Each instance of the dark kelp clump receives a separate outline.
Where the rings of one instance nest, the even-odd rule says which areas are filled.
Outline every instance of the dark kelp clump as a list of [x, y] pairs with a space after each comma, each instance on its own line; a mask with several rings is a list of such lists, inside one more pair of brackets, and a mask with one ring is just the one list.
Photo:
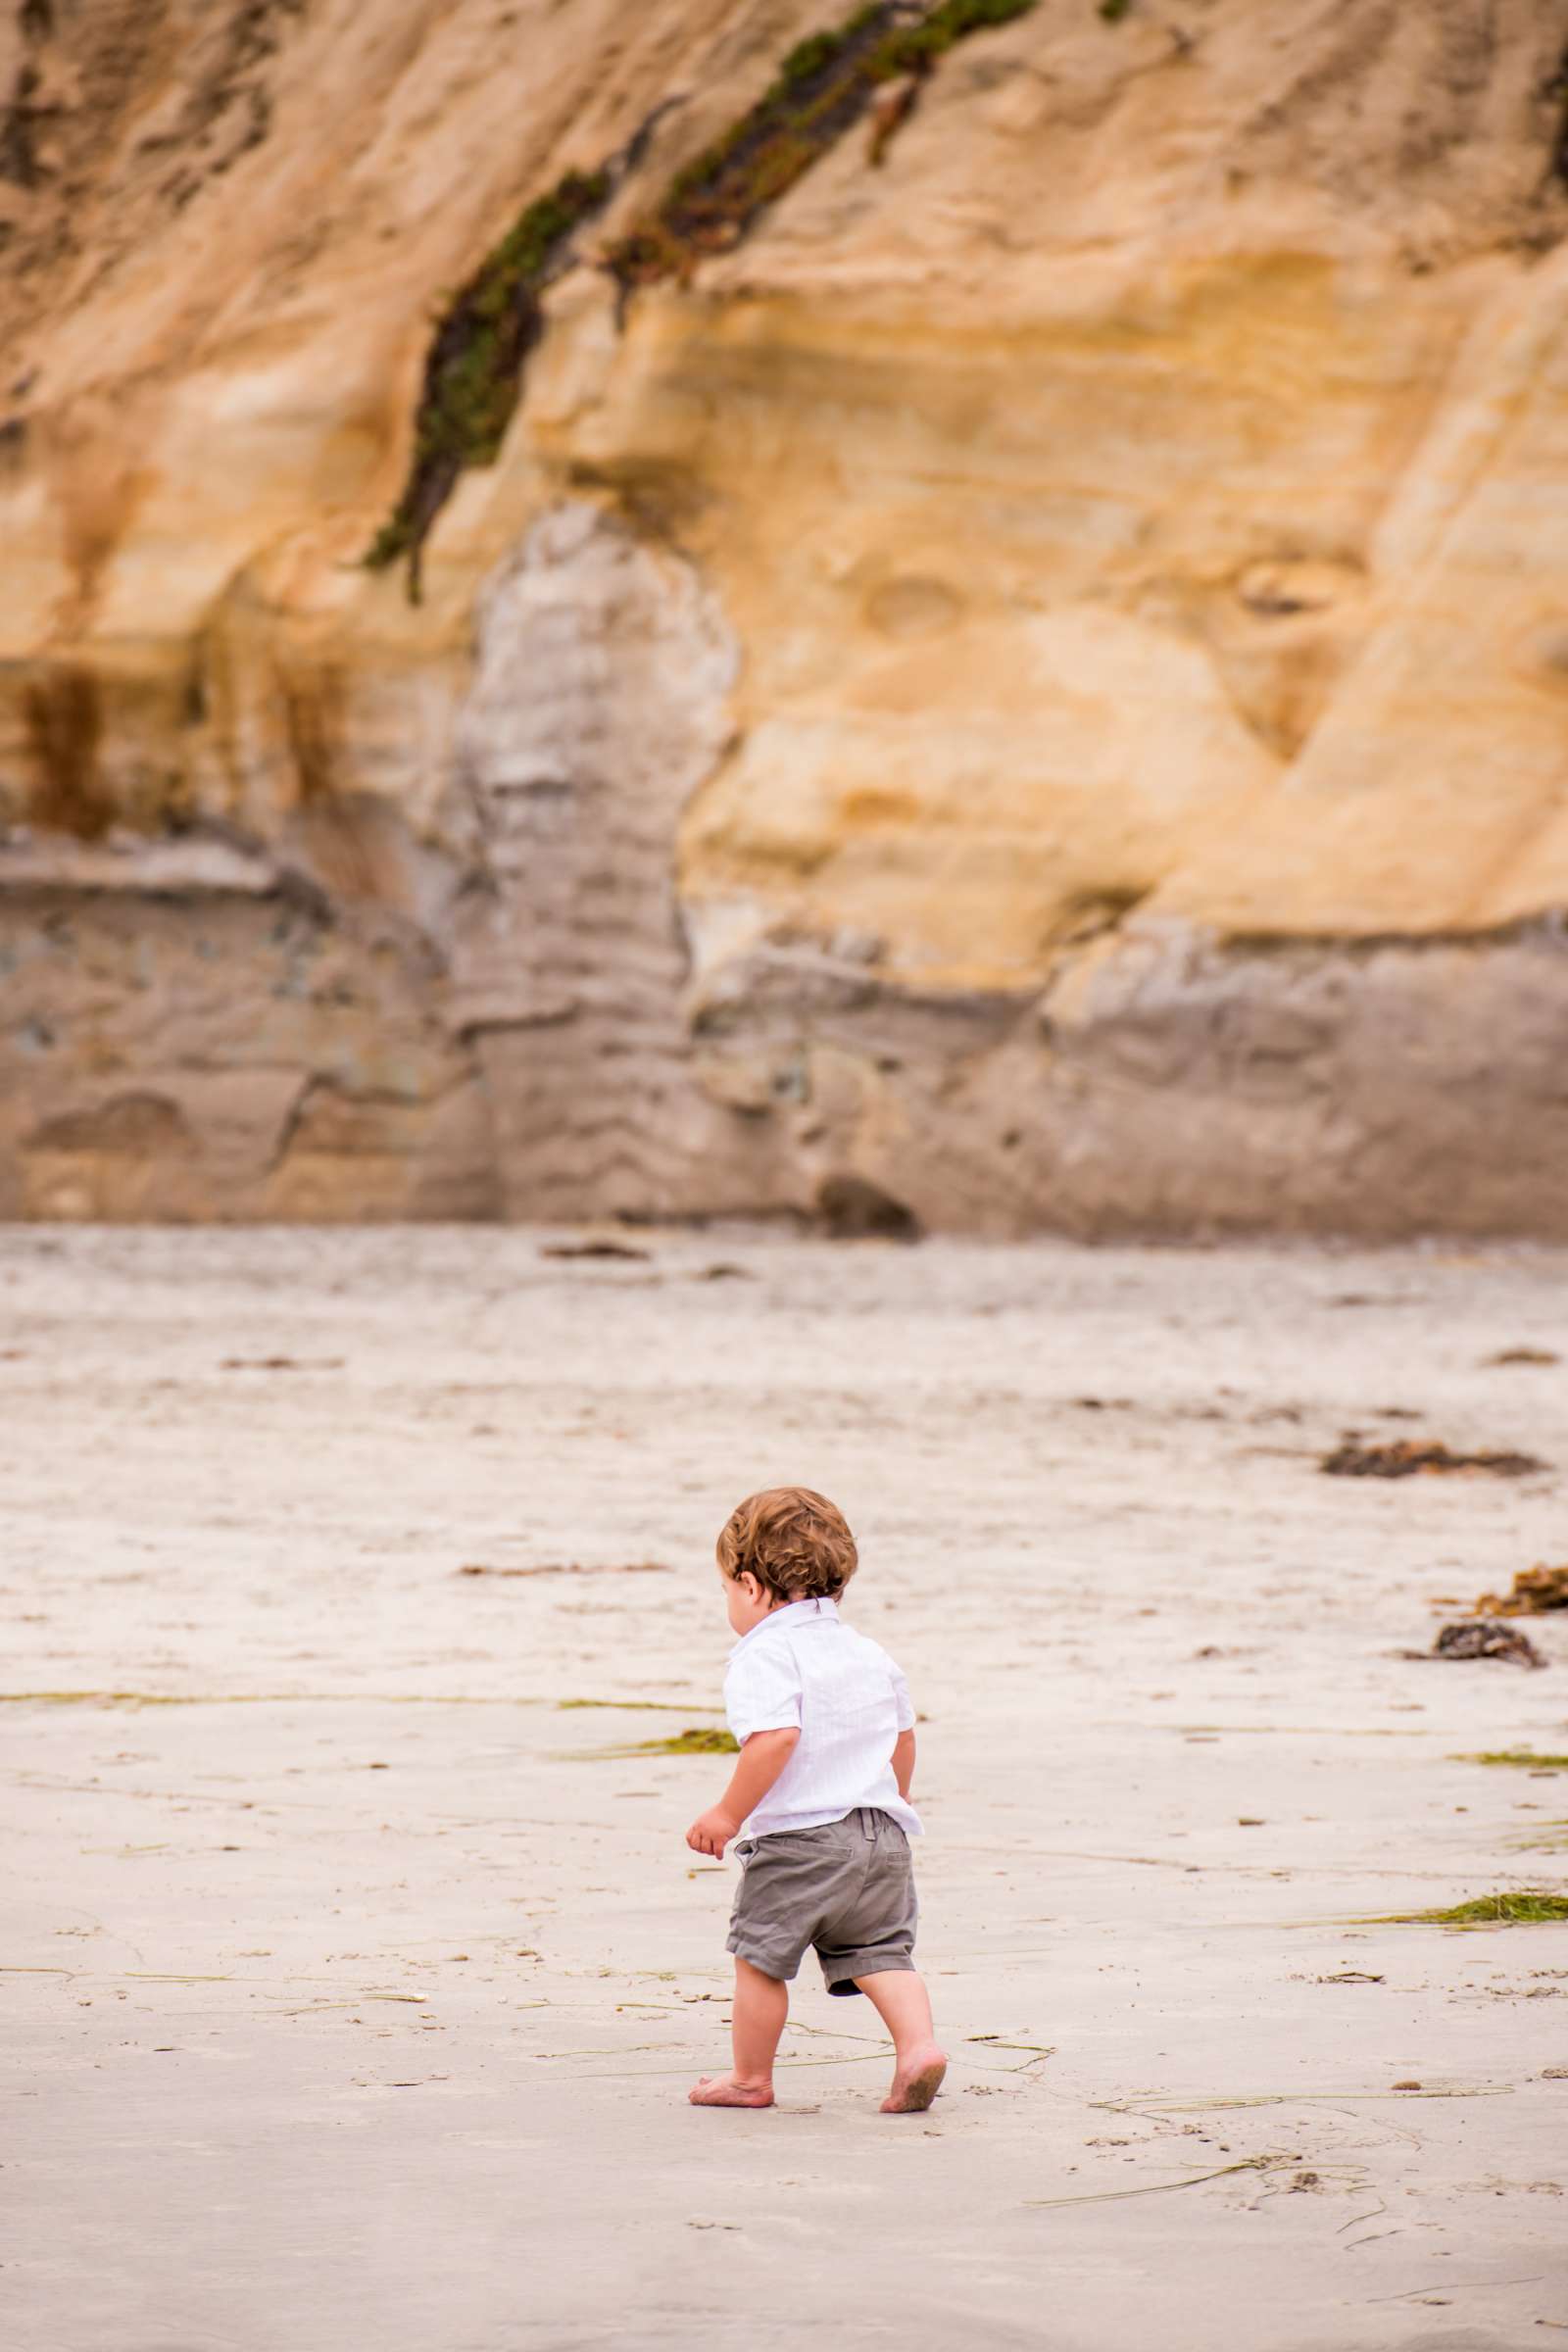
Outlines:
[[1440, 1442], [1410, 1439], [1384, 1444], [1364, 1444], [1353, 1438], [1348, 1438], [1320, 1460], [1319, 1468], [1324, 1474], [1343, 1477], [1396, 1479], [1418, 1475], [1476, 1473], [1503, 1476], [1520, 1476], [1544, 1470], [1547, 1465], [1527, 1453], [1502, 1450], [1484, 1450], [1467, 1453], [1455, 1452]]
[[566, 1261], [589, 1260], [648, 1262], [652, 1253], [646, 1249], [610, 1240], [592, 1239], [579, 1242], [542, 1245], [538, 1254], [545, 1259]]
[[1524, 1633], [1492, 1618], [1453, 1622], [1440, 1630], [1430, 1655], [1438, 1660], [1459, 1662], [1477, 1659], [1497, 1659], [1535, 1669], [1544, 1668], [1547, 1662]]

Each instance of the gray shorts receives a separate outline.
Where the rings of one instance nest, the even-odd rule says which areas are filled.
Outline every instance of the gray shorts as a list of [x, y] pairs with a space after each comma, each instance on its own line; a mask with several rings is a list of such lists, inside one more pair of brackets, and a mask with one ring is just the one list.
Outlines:
[[840, 1821], [806, 1830], [769, 1834], [735, 1845], [744, 1870], [731, 1916], [727, 1949], [771, 1978], [793, 1981], [807, 1946], [815, 1948], [830, 1994], [853, 1995], [859, 1989], [854, 1978], [891, 1970], [911, 1971], [917, 1909], [908, 1840], [902, 1827], [878, 1808], [858, 1808]]

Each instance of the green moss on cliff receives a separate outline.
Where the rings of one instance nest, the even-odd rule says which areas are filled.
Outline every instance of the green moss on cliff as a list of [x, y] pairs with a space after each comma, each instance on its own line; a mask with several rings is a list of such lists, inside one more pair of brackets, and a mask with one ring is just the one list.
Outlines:
[[[756, 220], [869, 112], [887, 83], [923, 78], [962, 38], [1028, 15], [1038, 0], [944, 0], [913, 24], [896, 0], [861, 8], [839, 26], [804, 39], [786, 56], [774, 81], [753, 108], [675, 175], [650, 214], [607, 252], [607, 264], [625, 290], [665, 277], [688, 278], [703, 257], [740, 243]], [[890, 137], [910, 110], [909, 93], [890, 99], [887, 125], [878, 125], [872, 159], [879, 162]]]
[[[918, 14], [904, 0], [874, 0], [839, 24], [796, 43], [761, 99], [672, 178], [648, 215], [609, 249], [604, 261], [625, 290], [671, 275], [686, 279], [702, 257], [737, 244], [757, 220], [865, 116], [886, 84], [903, 84], [879, 111], [870, 159], [877, 163], [909, 112], [920, 82], [959, 40], [1029, 14], [1038, 0], [944, 0]], [[466, 467], [494, 464], [517, 405], [525, 363], [544, 328], [539, 295], [569, 262], [572, 235], [603, 209], [626, 171], [634, 168], [657, 114], [618, 158], [593, 174], [571, 172], [530, 206], [449, 303], [437, 324], [424, 371], [409, 475], [397, 505], [364, 556], [368, 568], [384, 569], [406, 559], [411, 601], [419, 600], [421, 551], [429, 530]]]
[[1031, 12], [1036, 0], [944, 0], [920, 23], [893, 35], [880, 61], [883, 78], [899, 74], [928, 70], [963, 39], [976, 32], [1004, 25]]
[[450, 303], [437, 326], [426, 363], [410, 471], [402, 496], [363, 560], [374, 570], [408, 558], [410, 598], [418, 601], [420, 554], [425, 537], [464, 469], [495, 463], [519, 398], [524, 362], [543, 330], [539, 295], [562, 262], [572, 233], [604, 206], [612, 189], [611, 174], [604, 170], [591, 174], [571, 172], [526, 210]]

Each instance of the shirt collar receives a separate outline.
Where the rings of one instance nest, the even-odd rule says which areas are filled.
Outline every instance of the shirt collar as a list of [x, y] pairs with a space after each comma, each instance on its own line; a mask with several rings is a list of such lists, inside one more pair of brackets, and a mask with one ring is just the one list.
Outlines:
[[826, 1596], [811, 1596], [787, 1604], [769, 1613], [735, 1643], [729, 1654], [732, 1658], [774, 1629], [787, 1624], [796, 1624], [808, 1618], [823, 1617], [836, 1620], [839, 1614], [836, 1600]]

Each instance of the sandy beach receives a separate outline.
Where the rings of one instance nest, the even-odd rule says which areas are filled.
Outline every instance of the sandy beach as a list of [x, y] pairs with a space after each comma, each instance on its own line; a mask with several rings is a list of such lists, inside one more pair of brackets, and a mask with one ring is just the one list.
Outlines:
[[[8, 1231], [0, 1241], [6, 1880], [3, 2338], [9, 2352], [762, 2352], [810, 2344], [1169, 2352], [1510, 2352], [1568, 2339], [1568, 1927], [1374, 1924], [1507, 1888], [1568, 1889], [1568, 1776], [1475, 1762], [1482, 1752], [1568, 1750], [1568, 1615], [1521, 1621], [1551, 1670], [1406, 1656], [1523, 1568], [1568, 1555], [1564, 1384], [1563, 1342], [1563, 1252], [1192, 1250], [805, 1244], [736, 1233], [627, 1234], [628, 1257], [548, 1256], [566, 1235], [480, 1228], [374, 1231]], [[839, 1500], [862, 1544], [848, 1611], [906, 1665], [920, 1712], [922, 1951], [954, 2069], [928, 2116], [885, 2119], [875, 2021], [801, 1975], [775, 2112], [713, 2115], [684, 2104], [691, 2079], [726, 2062], [728, 1868], [697, 1862], [682, 1833], [722, 1785], [722, 1759], [640, 1748], [714, 1725], [727, 1637], [710, 1559], [713, 1533], [742, 1493], [780, 1479]], [[1533, 1475], [1334, 1479], [1317, 1466], [1347, 1431], [1539, 1455]]]

